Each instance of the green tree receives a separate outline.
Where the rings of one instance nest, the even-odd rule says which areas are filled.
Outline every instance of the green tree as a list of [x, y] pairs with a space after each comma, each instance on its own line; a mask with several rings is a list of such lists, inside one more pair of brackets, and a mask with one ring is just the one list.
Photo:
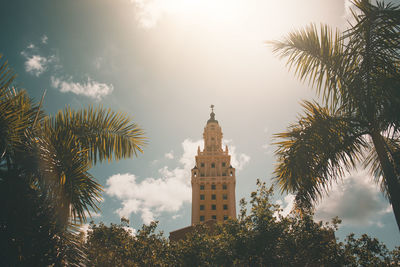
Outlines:
[[389, 252], [384, 244], [380, 243], [377, 239], [364, 235], [357, 239], [352, 233], [342, 242], [338, 242], [334, 235], [341, 220], [334, 218], [331, 223], [315, 222], [312, 213], [305, 213], [301, 215], [295, 212], [283, 216], [281, 206], [272, 203], [273, 192], [272, 188], [267, 188], [264, 183], [258, 182], [258, 190], [251, 195], [249, 212], [246, 208], [248, 204], [242, 199], [241, 208], [238, 219], [230, 219], [226, 222], [209, 227], [205, 224], [200, 224], [182, 240], [172, 242], [163, 237], [161, 233], [155, 233], [157, 224], [153, 223], [148, 226], [144, 225], [134, 236], [128, 227], [129, 222], [125, 220], [119, 225], [113, 224], [109, 226], [92, 224], [88, 232], [86, 247], [89, 262], [87, 266], [399, 266], [399, 247]]
[[360, 238], [356, 239], [352, 233], [346, 239], [346, 243], [344, 247], [344, 252], [346, 256], [346, 266], [392, 266], [396, 266], [394, 261], [391, 258], [388, 250], [384, 244], [379, 242], [376, 238], [372, 238], [365, 234], [363, 234]]
[[346, 171], [357, 166], [360, 162], [374, 174], [377, 182], [391, 203], [400, 230], [400, 166], [400, 145], [399, 141], [400, 127], [400, 73], [399, 69], [400, 59], [400, 8], [390, 3], [386, 4], [380, 1], [373, 5], [367, 0], [355, 0], [354, 4], [357, 10], [353, 11], [354, 25], [342, 34], [323, 24], [319, 31], [314, 24], [305, 29], [290, 33], [283, 41], [272, 42], [275, 52], [286, 59], [289, 67], [294, 67], [300, 81], [307, 81], [316, 86], [317, 92], [322, 98], [324, 104], [320, 105], [314, 102], [304, 102], [305, 114], [285, 132], [276, 135], [278, 147], [276, 154], [278, 158], [275, 180], [283, 191], [295, 193], [298, 207], [308, 208], [328, 190], [331, 184], [341, 178]]
[[92, 223], [87, 234], [87, 240], [85, 244], [87, 252], [88, 266], [175, 266], [169, 261], [170, 255], [168, 252], [168, 243], [166, 239], [162, 237], [162, 233], [155, 233], [157, 222], [153, 222], [149, 225], [143, 225], [141, 229], [135, 234], [129, 226], [129, 220], [121, 219], [121, 224], [112, 224], [106, 227], [102, 222], [98, 225]]
[[41, 186], [57, 192], [53, 199], [60, 209], [60, 218], [66, 222], [70, 219], [85, 221], [85, 211], [98, 210], [96, 203], [101, 199], [102, 188], [88, 171], [96, 162], [118, 160], [136, 155], [137, 151], [142, 151], [141, 147], [144, 143], [143, 132], [137, 125], [133, 123], [123, 114], [114, 112], [109, 109], [91, 107], [77, 112], [68, 107], [59, 112], [53, 117], [47, 116], [40, 124], [39, 136], [35, 136], [36, 140], [36, 147], [40, 150], [39, 159], [43, 166], [41, 170], [44, 176], [41, 182]]
[[15, 76], [6, 61], [0, 64], [0, 200], [2, 211], [0, 215], [0, 265], [13, 266], [30, 264], [37, 265], [65, 264], [70, 265], [81, 265], [80, 260], [84, 259], [84, 254], [80, 249], [76, 239], [76, 224], [86, 221], [86, 212], [98, 211], [97, 203], [101, 198], [102, 188], [88, 171], [97, 162], [116, 160], [132, 156], [141, 151], [145, 141], [142, 130], [128, 119], [126, 115], [101, 108], [90, 107], [77, 112], [68, 107], [58, 113], [53, 117], [45, 115], [40, 106], [32, 101], [24, 90], [17, 90], [11, 87]]

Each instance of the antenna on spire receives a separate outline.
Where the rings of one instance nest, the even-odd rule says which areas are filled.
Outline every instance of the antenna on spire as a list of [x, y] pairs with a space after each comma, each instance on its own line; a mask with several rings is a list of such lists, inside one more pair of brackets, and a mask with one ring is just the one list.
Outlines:
[[210, 118], [207, 122], [207, 123], [214, 122], [219, 123], [217, 122], [219, 121], [215, 120], [214, 105], [211, 105], [210, 107], [211, 109]]

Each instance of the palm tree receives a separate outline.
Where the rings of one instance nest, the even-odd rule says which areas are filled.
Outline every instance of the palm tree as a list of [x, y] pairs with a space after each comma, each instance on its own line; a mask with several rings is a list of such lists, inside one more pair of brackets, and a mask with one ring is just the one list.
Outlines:
[[296, 74], [301, 81], [308, 81], [316, 87], [317, 93], [322, 99], [322, 105], [312, 102], [304, 102], [305, 113], [298, 122], [290, 126], [287, 132], [276, 134], [278, 148], [276, 152], [278, 163], [275, 170], [275, 180], [283, 191], [296, 193], [297, 206], [301, 208], [309, 208], [328, 191], [332, 183], [341, 178], [345, 172], [361, 163], [373, 173], [377, 182], [391, 203], [400, 230], [400, 69], [400, 7], [378, 1], [376, 5], [372, 5], [368, 0], [357, 0], [353, 2], [357, 9], [352, 11], [354, 22], [346, 32], [340, 33], [323, 24], [319, 30], [314, 24], [305, 29], [291, 33], [282, 41], [273, 42], [274, 52], [287, 59], [289, 68], [295, 67]]
[[[59, 111], [54, 117], [45, 115], [40, 106], [32, 101], [24, 90], [17, 90], [11, 87], [15, 76], [0, 54], [0, 203], [2, 211], [0, 215], [0, 265], [13, 266], [28, 263], [34, 265], [43, 265], [60, 264], [66, 261], [71, 265], [74, 261], [77, 265], [84, 258], [76, 240], [76, 223], [86, 222], [86, 214], [99, 209], [97, 205], [101, 198], [102, 187], [89, 172], [90, 168], [98, 162], [117, 160], [130, 157], [142, 151], [145, 141], [143, 130], [129, 119], [125, 114], [113, 112], [102, 107], [91, 107], [78, 111], [66, 107], [63, 111]], [[67, 255], [70, 250], [75, 251]]]
[[35, 141], [36, 147], [40, 152], [41, 169], [43, 176], [41, 183], [41, 188], [49, 188], [52, 193], [56, 187], [58, 191], [53, 200], [58, 204], [62, 220], [72, 219], [82, 222], [86, 221], [86, 212], [99, 210], [96, 204], [101, 198], [102, 188], [88, 171], [97, 162], [117, 160], [135, 155], [142, 150], [145, 140], [142, 130], [128, 119], [126, 115], [101, 108], [90, 107], [78, 112], [68, 107], [59, 112], [53, 117], [47, 117], [40, 123], [39, 136]]

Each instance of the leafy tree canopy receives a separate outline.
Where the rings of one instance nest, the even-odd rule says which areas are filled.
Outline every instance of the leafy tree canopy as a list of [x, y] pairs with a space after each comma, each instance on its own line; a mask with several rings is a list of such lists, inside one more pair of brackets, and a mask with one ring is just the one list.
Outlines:
[[334, 218], [331, 223], [315, 222], [311, 213], [300, 215], [294, 212], [286, 216], [281, 215], [282, 210], [280, 206], [271, 202], [273, 192], [272, 188], [267, 188], [264, 183], [258, 182], [258, 191], [251, 193], [250, 210], [246, 209], [247, 203], [242, 198], [239, 218], [218, 225], [211, 231], [204, 225], [199, 227], [187, 235], [185, 239], [174, 242], [163, 237], [162, 233], [156, 233], [157, 222], [152, 223], [148, 226], [144, 225], [135, 235], [128, 226], [129, 222], [123, 218], [122, 224], [106, 226], [102, 223], [98, 225], [92, 223], [87, 234], [87, 240], [81, 241], [87, 252], [89, 266], [396, 266], [400, 264], [399, 247], [389, 252], [385, 245], [374, 238], [364, 235], [357, 239], [351, 233], [344, 242], [338, 242], [334, 235], [340, 222], [339, 218]]

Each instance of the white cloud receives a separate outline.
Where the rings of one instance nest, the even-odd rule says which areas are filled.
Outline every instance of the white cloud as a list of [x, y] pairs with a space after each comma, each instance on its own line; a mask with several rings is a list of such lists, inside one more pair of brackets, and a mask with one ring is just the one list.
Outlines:
[[174, 159], [174, 153], [171, 149], [171, 151], [167, 153], [163, 156], [165, 156], [165, 158], [170, 159]]
[[283, 198], [283, 202], [282, 199], [278, 199], [275, 203], [279, 205], [282, 210], [280, 213], [279, 212], [275, 212], [274, 215], [279, 221], [280, 219], [278, 216], [278, 214], [282, 215], [283, 216], [287, 216], [292, 210], [294, 206], [295, 195], [289, 194]]
[[388, 202], [382, 198], [382, 194], [379, 189], [379, 186], [374, 183], [372, 177], [365, 171], [357, 173], [352, 173], [348, 175], [343, 179], [343, 183], [334, 184], [329, 191], [329, 195], [324, 197], [316, 207], [315, 219], [328, 221], [337, 216], [342, 219], [343, 224], [356, 225], [370, 225], [374, 224], [379, 225], [381, 215], [391, 212], [391, 208]]
[[98, 218], [102, 216], [101, 213], [91, 212], [90, 211], [90, 215], [86, 210], [85, 214], [86, 218], [90, 220], [91, 219]]
[[41, 41], [43, 44], [47, 44], [48, 40], [48, 39], [47, 35], [43, 35], [41, 39]]
[[179, 160], [180, 163], [184, 165], [184, 169], [188, 169], [189, 170], [194, 167], [195, 163], [195, 155], [197, 154], [197, 150], [199, 146], [202, 146], [203, 142], [203, 140], [192, 141], [191, 139], [185, 139], [182, 144], [183, 150], [184, 151], [182, 156]]
[[[43, 56], [38, 53], [38, 50], [36, 46], [32, 43], [30, 43], [26, 48], [26, 49], [21, 52], [21, 54], [25, 59], [25, 70], [29, 73], [38, 77], [39, 76], [47, 70], [49, 65], [54, 62], [58, 60], [56, 56], [55, 55]], [[43, 38], [42, 36], [42, 41], [45, 36], [45, 34]], [[46, 41], [47, 43], [47, 38]]]
[[228, 145], [229, 154], [231, 155], [231, 165], [238, 170], [243, 170], [244, 167], [248, 164], [250, 160], [250, 156], [247, 155], [243, 153], [239, 154], [236, 153], [236, 147], [233, 145], [231, 145], [232, 141], [233, 140], [225, 140], [224, 138], [223, 142], [223, 146]]
[[[382, 228], [381, 216], [392, 212], [391, 206], [386, 200], [382, 199], [381, 193], [378, 186], [373, 182], [373, 178], [365, 171], [354, 173], [348, 175], [343, 179], [343, 183], [334, 184], [330, 190], [328, 195], [323, 197], [321, 201], [317, 204], [314, 217], [316, 221], [323, 220], [328, 221], [337, 216], [341, 219], [343, 225], [361, 226], [370, 225], [376, 225]], [[289, 214], [293, 208], [295, 199], [295, 195], [289, 194], [282, 200], [280, 199], [275, 202], [280, 205], [283, 210], [281, 213], [284, 217]]]
[[[130, 173], [120, 174], [116, 174], [107, 179], [105, 193], [110, 196], [121, 200], [122, 207], [115, 211], [121, 217], [129, 218], [132, 213], [139, 214], [144, 223], [148, 224], [163, 212], [176, 212], [180, 210], [183, 204], [191, 202], [191, 182], [190, 184], [191, 170], [195, 164], [195, 157], [198, 146], [202, 145], [202, 140], [193, 141], [189, 139], [185, 139], [182, 143], [183, 153], [179, 160], [180, 166], [171, 170], [167, 165], [159, 170], [160, 178], [149, 178], [139, 181], [135, 175]], [[232, 165], [239, 169], [246, 165], [249, 160], [248, 156], [244, 154], [237, 156], [235, 152], [236, 148], [231, 145], [230, 150], [232, 158]]]
[[39, 55], [33, 55], [31, 56], [26, 56], [25, 69], [28, 73], [30, 73], [38, 77], [41, 74], [46, 70], [46, 66], [48, 62], [48, 61], [46, 58]]
[[137, 232], [137, 230], [133, 228], [124, 226], [123, 229], [127, 232], [132, 236], [136, 236]]
[[110, 195], [122, 200], [122, 207], [115, 211], [122, 217], [128, 217], [133, 213], [140, 213], [144, 223], [148, 224], [161, 212], [175, 212], [180, 209], [184, 202], [190, 202], [191, 198], [190, 179], [190, 172], [178, 168], [171, 171], [166, 168], [159, 170], [162, 177], [158, 179], [150, 178], [144, 180], [140, 182], [136, 181], [136, 176], [128, 173], [124, 174], [117, 174], [110, 177], [107, 182], [106, 194]]
[[183, 141], [182, 146], [184, 151], [182, 156], [179, 160], [182, 166], [176, 168], [171, 170], [165, 166], [159, 170], [160, 178], [148, 178], [140, 182], [137, 179], [135, 175], [130, 173], [113, 175], [106, 182], [107, 186], [105, 192], [109, 195], [117, 198], [122, 201], [122, 207], [115, 211], [119, 216], [128, 218], [133, 213], [140, 214], [143, 222], [147, 224], [154, 220], [161, 212], [177, 212], [185, 202], [190, 204], [191, 198], [190, 171], [194, 164], [194, 157], [200, 141], [193, 142], [189, 138]]
[[62, 80], [59, 78], [52, 76], [51, 79], [51, 83], [53, 87], [58, 89], [62, 92], [71, 92], [78, 95], [83, 95], [99, 100], [103, 97], [110, 94], [114, 89], [112, 84], [107, 84], [98, 82], [93, 80], [89, 77], [86, 83], [72, 82], [70, 77], [69, 81]]
[[289, 194], [283, 198], [285, 199], [281, 205], [282, 211], [281, 213], [283, 216], [287, 216], [292, 210], [294, 205], [295, 195]]
[[[88, 77], [86, 82], [81, 83], [72, 81], [72, 76], [68, 79], [63, 79], [55, 76], [51, 76], [51, 85], [55, 88], [59, 89], [62, 92], [71, 92], [78, 95], [83, 95], [99, 100], [103, 97], [110, 94], [114, 89], [113, 85], [99, 82], [95, 81]], [[63, 68], [58, 63], [59, 59], [54, 55], [43, 56], [38, 54], [36, 50], [37, 50], [35, 45], [31, 43], [27, 47], [21, 54], [26, 59], [25, 64], [25, 70], [30, 73], [38, 77], [47, 70], [50, 66], [54, 74], [54, 70]], [[41, 41], [43, 44], [47, 44], [49, 38], [45, 35], [41, 36]], [[96, 68], [100, 68], [102, 60], [102, 58], [97, 58]]]

